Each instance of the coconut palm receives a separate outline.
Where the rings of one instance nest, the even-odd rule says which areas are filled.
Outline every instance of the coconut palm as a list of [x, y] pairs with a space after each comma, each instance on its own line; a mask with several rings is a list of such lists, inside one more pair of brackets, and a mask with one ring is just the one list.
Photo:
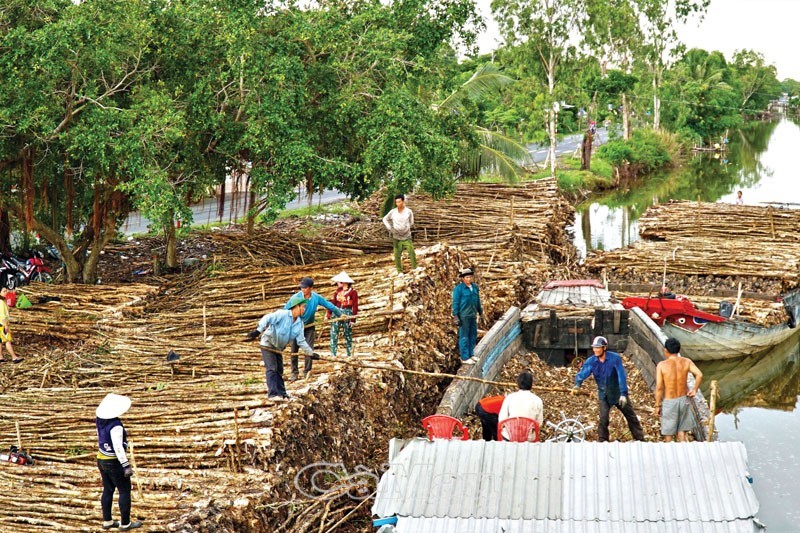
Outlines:
[[[462, 176], [478, 176], [482, 170], [491, 170], [497, 173], [510, 183], [518, 182], [525, 171], [525, 166], [532, 162], [527, 148], [518, 140], [500, 132], [475, 125], [472, 129], [478, 141], [477, 149], [466, 140], [461, 143], [458, 170]], [[439, 113], [459, 113], [464, 102], [470, 100], [478, 100], [491, 93], [511, 84], [516, 81], [505, 75], [492, 63], [486, 63], [478, 68], [471, 77], [440, 103], [433, 106]]]

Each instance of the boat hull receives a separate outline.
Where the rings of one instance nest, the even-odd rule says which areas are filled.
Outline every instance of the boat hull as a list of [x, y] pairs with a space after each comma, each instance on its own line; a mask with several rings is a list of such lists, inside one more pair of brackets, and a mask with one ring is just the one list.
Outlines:
[[789, 327], [785, 324], [766, 328], [743, 322], [728, 321], [716, 323], [708, 323], [699, 329], [691, 331], [667, 322], [662, 325], [662, 329], [667, 336], [677, 338], [681, 343], [681, 353], [696, 361], [715, 361], [761, 355], [787, 339], [798, 330]]

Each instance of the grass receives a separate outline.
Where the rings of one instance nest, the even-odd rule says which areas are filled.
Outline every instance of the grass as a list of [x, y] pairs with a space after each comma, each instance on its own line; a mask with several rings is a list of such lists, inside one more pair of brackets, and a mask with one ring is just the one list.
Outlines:
[[351, 202], [342, 201], [328, 204], [307, 206], [305, 207], [282, 211], [278, 215], [278, 219], [291, 218], [301, 218], [312, 217], [317, 215], [326, 214], [348, 215], [357, 216], [361, 214], [353, 205]]
[[[580, 159], [570, 155], [560, 156], [557, 161], [556, 174], [559, 188], [566, 192], [574, 192], [578, 190], [594, 190], [605, 189], [613, 185], [613, 168], [610, 163], [596, 156], [592, 158], [590, 171], [580, 171]], [[549, 177], [551, 170], [547, 167], [525, 176], [522, 182], [530, 182]], [[501, 176], [495, 174], [482, 174], [479, 181], [485, 183], [506, 183]]]

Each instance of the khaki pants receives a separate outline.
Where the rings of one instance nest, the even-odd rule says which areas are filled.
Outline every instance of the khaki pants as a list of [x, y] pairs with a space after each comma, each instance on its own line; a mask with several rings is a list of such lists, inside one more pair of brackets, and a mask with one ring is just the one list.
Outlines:
[[403, 273], [402, 264], [402, 254], [403, 250], [407, 250], [412, 269], [417, 267], [416, 257], [412, 241], [410, 239], [406, 240], [401, 240], [393, 239], [393, 246], [395, 262], [398, 273]]

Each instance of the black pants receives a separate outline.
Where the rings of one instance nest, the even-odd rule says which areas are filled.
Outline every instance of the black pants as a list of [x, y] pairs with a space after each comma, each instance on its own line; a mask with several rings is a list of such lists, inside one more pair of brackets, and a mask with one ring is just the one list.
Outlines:
[[120, 524], [126, 525], [130, 523], [131, 498], [131, 481], [129, 477], [125, 477], [123, 469], [117, 458], [110, 460], [97, 459], [97, 463], [101, 475], [103, 486], [103, 492], [101, 498], [101, 503], [103, 520], [107, 522], [112, 520], [112, 509], [113, 497], [115, 489], [119, 491], [119, 508], [121, 516]]
[[[299, 353], [299, 347], [295, 339], [291, 341], [291, 353], [293, 354], [291, 357], [291, 370], [293, 374], [299, 374], [299, 355], [293, 355]], [[315, 336], [315, 326], [305, 327], [304, 334], [305, 340], [312, 349], [314, 348]], [[304, 373], [310, 372], [312, 368], [312, 357], [306, 354], [304, 364]]]
[[617, 404], [610, 404], [605, 397], [599, 397], [599, 408], [600, 412], [598, 430], [598, 440], [606, 443], [609, 439], [609, 425], [610, 411], [611, 407], [615, 407], [620, 410], [626, 420], [633, 438], [638, 441], [645, 441], [642, 427], [629, 399], [624, 409]]
[[478, 402], [475, 407], [475, 412], [480, 420], [482, 428], [482, 438], [486, 441], [498, 441], [497, 436], [498, 414], [488, 413]]
[[266, 380], [268, 391], [268, 397], [272, 398], [279, 397], [286, 397], [287, 395], [283, 378], [283, 358], [281, 354], [262, 348], [261, 352], [266, 371]]

